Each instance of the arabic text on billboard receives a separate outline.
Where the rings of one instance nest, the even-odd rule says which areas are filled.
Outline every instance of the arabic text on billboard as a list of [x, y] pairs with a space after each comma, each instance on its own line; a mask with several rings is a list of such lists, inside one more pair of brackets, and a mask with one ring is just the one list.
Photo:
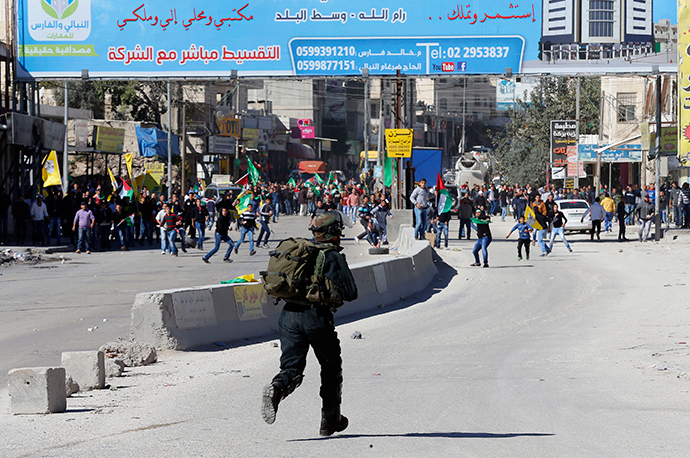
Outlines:
[[635, 3], [634, 11], [625, 0], [612, 0], [603, 2], [478, 0], [464, 4], [449, 0], [431, 2], [367, 0], [333, 1], [315, 0], [255, 0], [201, 1], [192, 3], [181, 0], [16, 0], [18, 32], [18, 76], [23, 79], [81, 77], [81, 69], [88, 69], [91, 78], [136, 77], [229, 77], [235, 69], [240, 76], [317, 76], [360, 75], [363, 68], [373, 75], [389, 75], [399, 71], [411, 75], [503, 74], [508, 67], [515, 73], [549, 74], [649, 72], [656, 63], [662, 72], [676, 71], [678, 65], [654, 48], [654, 27], [663, 19], [676, 20], [677, 7], [673, 1], [651, 0]]
[[115, 153], [122, 153], [124, 148], [125, 129], [112, 128], [103, 126], [95, 126], [94, 138], [95, 150], [97, 151]]

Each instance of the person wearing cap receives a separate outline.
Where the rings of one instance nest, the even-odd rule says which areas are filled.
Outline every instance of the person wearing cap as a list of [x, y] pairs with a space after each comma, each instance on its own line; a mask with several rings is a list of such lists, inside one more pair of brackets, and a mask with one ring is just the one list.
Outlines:
[[43, 202], [43, 196], [37, 194], [35, 202], [31, 205], [30, 212], [33, 224], [33, 232], [32, 237], [34, 245], [44, 246], [45, 242], [44, 240], [45, 233], [46, 221], [50, 218], [46, 206]]
[[357, 299], [357, 288], [344, 256], [340, 253], [342, 249], [340, 243], [344, 226], [342, 214], [336, 211], [330, 211], [315, 218], [310, 228], [314, 235], [314, 239], [324, 251], [324, 262], [323, 271], [324, 281], [331, 281], [340, 294], [337, 302], [324, 302], [313, 302], [305, 297], [295, 297], [294, 302], [290, 298], [285, 303], [278, 322], [281, 346], [280, 371], [264, 389], [262, 400], [262, 417], [269, 424], [274, 424], [279, 403], [295, 390], [302, 382], [308, 352], [310, 345], [321, 367], [320, 375], [321, 379], [320, 395], [322, 402], [320, 436], [328, 436], [346, 429], [349, 423], [347, 418], [341, 414], [342, 388], [343, 383], [341, 349], [334, 323], [333, 312], [346, 301], [351, 301]]
[[90, 238], [92, 230], [95, 225], [95, 218], [91, 210], [87, 206], [87, 202], [82, 201], [80, 205], [81, 209], [76, 212], [73, 224], [72, 230], [76, 231], [78, 226], [78, 240], [76, 253], [82, 253], [82, 247], [86, 254], [90, 254]]

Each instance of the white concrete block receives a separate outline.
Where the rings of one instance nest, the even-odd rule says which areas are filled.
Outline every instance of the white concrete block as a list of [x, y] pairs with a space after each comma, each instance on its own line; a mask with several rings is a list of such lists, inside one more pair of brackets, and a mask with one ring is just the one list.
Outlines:
[[63, 352], [61, 362], [66, 371], [66, 375], [71, 377], [79, 386], [81, 391], [86, 391], [94, 389], [102, 389], [105, 385], [105, 371], [104, 352], [100, 351], [89, 351]]
[[33, 368], [21, 368], [9, 370], [9, 394], [11, 398], [10, 413], [15, 414], [41, 414], [62, 412], [66, 411], [65, 369], [61, 367], [37, 367]]

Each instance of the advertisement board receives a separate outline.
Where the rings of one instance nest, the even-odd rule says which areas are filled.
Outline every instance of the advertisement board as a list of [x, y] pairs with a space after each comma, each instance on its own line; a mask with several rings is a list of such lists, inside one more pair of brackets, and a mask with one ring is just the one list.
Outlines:
[[513, 73], [536, 74], [613, 73], [651, 72], [652, 65], [658, 65], [662, 72], [676, 72], [678, 62], [655, 50], [654, 27], [662, 18], [676, 23], [677, 7], [674, 1], [650, 0], [633, 4], [627, 0], [587, 1], [537, 1], [479, 0], [464, 4], [449, 0], [431, 2], [368, 0], [253, 0], [230, 0], [226, 2], [203, 0], [192, 3], [180, 0], [16, 0], [17, 30], [17, 70], [19, 78], [78, 78], [85, 69], [91, 78], [231, 77], [234, 69], [239, 76], [335, 76], [358, 75], [366, 68], [370, 75], [390, 75], [399, 70], [408, 75], [504, 74], [509, 67]]
[[[606, 150], [601, 153], [601, 162], [642, 162], [642, 144], [623, 144], [610, 149]], [[599, 146], [591, 144], [578, 144], [578, 157], [580, 162], [595, 162], [597, 159], [596, 150]]]
[[568, 148], [577, 145], [578, 141], [578, 122], [573, 120], [558, 120], [551, 121], [550, 132], [550, 159], [552, 170], [552, 175], [554, 179], [561, 179], [565, 178], [568, 164]]
[[680, 132], [678, 143], [678, 158], [679, 166], [684, 167], [690, 166], [690, 35], [686, 32], [690, 27], [690, 3], [681, 0], [678, 0], [678, 29], [680, 33], [678, 35], [678, 58], [680, 61], [678, 68], [678, 121]]
[[94, 141], [94, 148], [96, 151], [112, 153], [122, 153], [124, 148], [125, 129], [114, 128], [103, 126], [95, 126], [93, 135]]
[[393, 158], [404, 158], [411, 157], [412, 153], [413, 137], [414, 129], [386, 129], [385, 133], [386, 137], [387, 156]]

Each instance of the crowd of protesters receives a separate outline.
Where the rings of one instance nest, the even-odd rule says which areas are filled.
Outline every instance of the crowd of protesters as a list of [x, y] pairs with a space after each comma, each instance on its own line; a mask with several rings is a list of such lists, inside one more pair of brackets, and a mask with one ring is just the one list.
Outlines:
[[[255, 255], [255, 247], [268, 248], [271, 231], [269, 225], [278, 221], [280, 216], [297, 215], [313, 218], [330, 210], [340, 210], [354, 222], [358, 220], [363, 229], [356, 241], [365, 240], [375, 247], [387, 244], [387, 218], [392, 217], [389, 204], [391, 196], [388, 188], [369, 193], [366, 184], [359, 184], [354, 181], [325, 183], [313, 181], [309, 183], [293, 182], [288, 184], [269, 182], [246, 186], [241, 196], [250, 195], [247, 207], [238, 210], [240, 196], [227, 192], [218, 202], [204, 198], [200, 186], [190, 190], [181, 197], [177, 192], [169, 199], [143, 187], [135, 198], [113, 192], [102, 183], [75, 183], [66, 195], [59, 190], [37, 195], [32, 202], [20, 196], [13, 204], [3, 190], [0, 196], [0, 207], [5, 206], [5, 214], [12, 213], [17, 245], [47, 246], [69, 244], [79, 253], [114, 250], [128, 251], [135, 246], [160, 246], [161, 254], [178, 255], [177, 241], [184, 253], [191, 245], [202, 251], [208, 238], [216, 246], [203, 258], [207, 262], [224, 241], [231, 246], [224, 258], [228, 262], [231, 252], [237, 253], [246, 240], [249, 245], [249, 255]], [[5, 241], [7, 221], [3, 218], [0, 222], [0, 235]], [[228, 233], [233, 227], [240, 233], [236, 243]], [[207, 235], [215, 225], [215, 233]], [[260, 229], [257, 239], [254, 229]]]

